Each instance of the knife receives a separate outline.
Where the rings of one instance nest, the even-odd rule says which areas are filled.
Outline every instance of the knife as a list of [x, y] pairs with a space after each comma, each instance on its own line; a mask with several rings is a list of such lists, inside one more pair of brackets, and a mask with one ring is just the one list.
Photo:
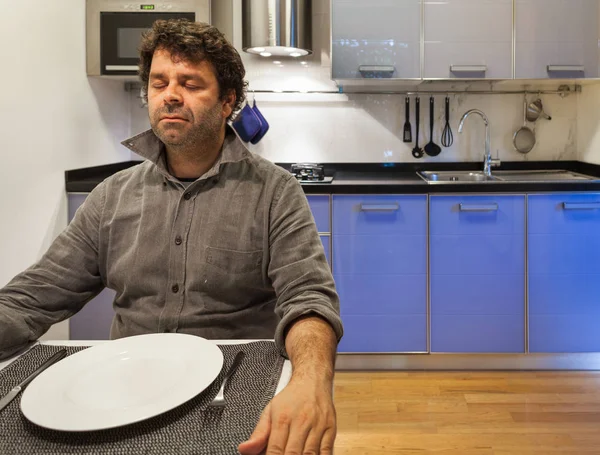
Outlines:
[[67, 351], [63, 348], [47, 360], [41, 365], [31, 374], [24, 380], [5, 395], [0, 401], [0, 411], [2, 411], [13, 399], [17, 397], [20, 392], [32, 381], [41, 373], [53, 364], [62, 359], [67, 355]]

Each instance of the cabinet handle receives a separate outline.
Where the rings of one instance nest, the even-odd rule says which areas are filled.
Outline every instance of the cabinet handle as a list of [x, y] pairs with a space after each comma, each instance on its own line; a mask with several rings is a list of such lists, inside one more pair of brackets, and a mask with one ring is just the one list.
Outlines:
[[359, 65], [359, 71], [363, 77], [368, 78], [391, 78], [395, 70], [395, 66], [379, 65]]
[[458, 205], [461, 212], [487, 212], [498, 211], [498, 203], [486, 204], [474, 204], [476, 205], [468, 204], [462, 204], [462, 203]]
[[600, 202], [580, 203], [575, 203], [563, 202], [563, 206], [564, 210], [595, 210], [600, 209]]
[[108, 71], [138, 71], [138, 68], [139, 69], [137, 65], [105, 65], [105, 70]]
[[585, 67], [582, 65], [548, 65], [547, 67], [547, 71], [548, 73], [553, 72], [585, 72]]
[[454, 73], [473, 72], [480, 72], [485, 73], [487, 70], [487, 65], [451, 65], [450, 67], [450, 71]]
[[360, 210], [366, 212], [371, 212], [375, 211], [384, 212], [390, 212], [399, 210], [399, 206], [398, 202], [393, 204], [360, 204]]

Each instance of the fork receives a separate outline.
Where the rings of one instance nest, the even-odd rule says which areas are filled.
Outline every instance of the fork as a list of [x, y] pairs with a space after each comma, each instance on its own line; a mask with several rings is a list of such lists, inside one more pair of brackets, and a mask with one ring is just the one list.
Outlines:
[[228, 381], [235, 372], [241, 363], [245, 356], [245, 354], [243, 351], [239, 351], [236, 355], [232, 364], [226, 374], [224, 378], [220, 388], [216, 396], [212, 401], [209, 406], [221, 407], [225, 406], [224, 391]]

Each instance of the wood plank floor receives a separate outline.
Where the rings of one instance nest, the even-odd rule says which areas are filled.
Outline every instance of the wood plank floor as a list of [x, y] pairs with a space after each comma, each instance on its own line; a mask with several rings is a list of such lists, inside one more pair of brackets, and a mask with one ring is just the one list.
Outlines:
[[600, 454], [600, 372], [336, 372], [334, 393], [338, 422], [338, 433], [334, 455], [429, 454], [494, 455], [561, 454]]

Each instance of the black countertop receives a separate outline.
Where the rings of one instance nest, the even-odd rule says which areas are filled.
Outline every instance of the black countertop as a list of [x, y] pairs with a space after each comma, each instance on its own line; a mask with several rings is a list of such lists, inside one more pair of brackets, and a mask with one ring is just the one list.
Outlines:
[[[392, 193], [411, 194], [472, 192], [487, 193], [513, 193], [579, 191], [600, 191], [600, 170], [600, 166], [578, 161], [544, 161], [542, 162], [504, 162], [498, 170], [514, 170], [563, 169], [597, 177], [599, 180], [585, 181], [529, 182], [504, 182], [428, 184], [417, 175], [416, 171], [441, 171], [445, 170], [466, 171], [482, 171], [482, 162], [441, 163], [340, 163], [324, 164], [325, 175], [335, 177], [331, 183], [303, 183], [305, 194], [388, 194]], [[65, 171], [66, 192], [90, 192], [106, 178], [117, 172], [139, 164], [139, 161], [129, 161], [115, 164]], [[292, 163], [277, 163], [282, 167], [289, 170]]]

